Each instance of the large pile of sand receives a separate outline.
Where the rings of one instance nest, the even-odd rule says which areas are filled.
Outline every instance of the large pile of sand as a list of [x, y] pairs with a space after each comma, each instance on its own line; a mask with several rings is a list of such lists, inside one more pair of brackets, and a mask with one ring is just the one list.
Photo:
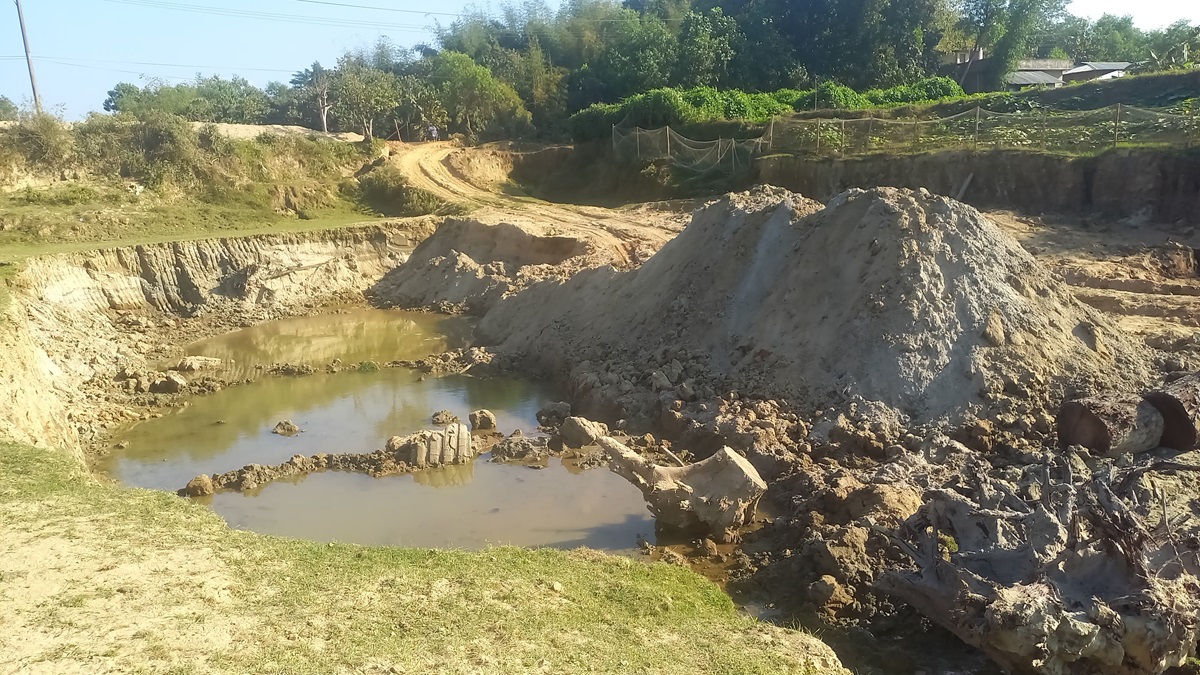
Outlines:
[[742, 389], [824, 406], [851, 397], [883, 402], [919, 422], [952, 416], [1010, 396], [1054, 397], [1099, 385], [1119, 388], [1136, 387], [1151, 377], [1149, 350], [1122, 335], [1111, 322], [1083, 304], [1014, 241], [973, 208], [926, 192], [883, 188], [846, 192], [825, 207], [777, 188], [759, 188], [747, 193], [731, 195], [697, 212], [687, 229], [639, 268], [622, 273], [607, 267], [533, 285], [496, 305], [482, 321], [477, 334], [500, 352], [522, 353], [552, 367], [568, 368], [583, 360], [629, 359], [670, 348], [707, 355], [705, 370]]

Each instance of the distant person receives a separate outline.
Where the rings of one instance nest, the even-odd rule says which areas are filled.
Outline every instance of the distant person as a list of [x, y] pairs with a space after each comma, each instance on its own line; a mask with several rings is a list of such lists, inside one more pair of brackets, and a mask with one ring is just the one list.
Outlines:
[[430, 141], [439, 141], [439, 128], [435, 125], [430, 125], [428, 129], [428, 135]]

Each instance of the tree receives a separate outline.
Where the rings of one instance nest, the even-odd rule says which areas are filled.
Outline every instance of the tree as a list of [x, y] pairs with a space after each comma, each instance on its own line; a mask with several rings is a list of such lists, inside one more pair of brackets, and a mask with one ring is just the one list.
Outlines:
[[395, 75], [363, 65], [351, 59], [343, 59], [332, 82], [332, 113], [345, 126], [358, 127], [366, 139], [373, 138], [375, 121], [393, 111], [400, 103], [399, 85]]
[[103, 103], [103, 109], [107, 112], [115, 112], [127, 111], [137, 106], [144, 90], [131, 83], [120, 82], [113, 89], [108, 91], [107, 97]]
[[291, 84], [299, 90], [302, 96], [312, 107], [320, 121], [322, 132], [329, 132], [328, 116], [333, 107], [332, 103], [333, 73], [324, 67], [317, 61], [309, 68], [296, 74], [291, 80]]
[[1064, 6], [1062, 0], [1009, 0], [1006, 9], [1003, 30], [992, 51], [993, 66], [988, 73], [990, 88], [998, 90], [1003, 88], [1006, 76], [1016, 68], [1018, 61], [1030, 52], [1032, 40], [1037, 28], [1049, 24], [1055, 15], [1061, 15]]
[[399, 104], [394, 112], [398, 125], [403, 124], [405, 136], [411, 138], [411, 129], [426, 129], [430, 124], [444, 129], [448, 122], [448, 115], [435, 89], [422, 80], [410, 75], [398, 77]]
[[5, 96], [0, 96], [0, 121], [14, 121], [18, 119], [19, 109], [17, 105], [12, 100]]
[[218, 76], [204, 77], [197, 77], [193, 86], [194, 96], [193, 103], [186, 116], [195, 121], [235, 124], [260, 124], [270, 110], [267, 95], [244, 78], [235, 75], [227, 81]]
[[633, 94], [669, 85], [677, 57], [677, 37], [660, 18], [652, 15], [641, 15], [631, 10], [623, 10], [617, 19], [606, 24], [604, 31], [604, 48], [589, 66], [587, 77], [592, 78], [590, 84], [580, 78], [586, 73], [576, 73], [569, 96], [570, 105], [578, 109], [595, 102], [612, 102]]
[[744, 46], [744, 39], [735, 20], [723, 14], [719, 7], [704, 13], [690, 12], [683, 18], [679, 36], [679, 49], [672, 80], [674, 84], [687, 87], [702, 86], [717, 86], [729, 84], [729, 69], [738, 48]]
[[488, 69], [474, 62], [465, 54], [453, 52], [441, 52], [433, 60], [432, 76], [439, 85], [440, 96], [451, 123], [470, 137], [486, 132], [506, 131], [510, 133], [520, 133], [530, 124], [531, 116], [512, 86], [496, 80]]

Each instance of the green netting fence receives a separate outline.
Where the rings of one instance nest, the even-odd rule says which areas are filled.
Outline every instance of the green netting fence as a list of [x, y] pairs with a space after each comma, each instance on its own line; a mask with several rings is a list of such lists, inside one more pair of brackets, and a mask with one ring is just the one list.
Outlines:
[[672, 165], [697, 173], [735, 173], [748, 168], [756, 157], [771, 152], [817, 157], [847, 157], [877, 154], [906, 154], [950, 150], [1020, 149], [1084, 155], [1119, 146], [1183, 148], [1200, 146], [1200, 116], [1194, 105], [1163, 111], [1119, 105], [1090, 111], [1058, 111], [1046, 109], [1019, 113], [998, 113], [979, 108], [941, 119], [821, 118], [776, 118], [763, 125], [757, 138], [702, 140], [689, 139], [669, 127], [649, 129], [613, 126], [613, 150], [618, 157], [630, 161], [668, 160]]

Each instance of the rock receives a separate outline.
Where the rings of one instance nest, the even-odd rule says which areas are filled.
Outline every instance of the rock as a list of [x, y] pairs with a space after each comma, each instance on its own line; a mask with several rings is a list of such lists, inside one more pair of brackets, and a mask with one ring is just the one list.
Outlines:
[[681, 400], [689, 402], [695, 401], [697, 399], [698, 395], [693, 386], [687, 382], [679, 384], [676, 389], [676, 393]]
[[642, 491], [650, 509], [659, 523], [685, 530], [701, 529], [712, 535], [717, 541], [728, 543], [737, 540], [737, 530], [751, 522], [760, 499], [767, 489], [766, 483], [748, 461], [726, 446], [704, 461], [682, 467], [661, 467], [642, 457], [612, 438], [604, 437], [599, 440], [600, 446], [606, 451], [612, 463], [612, 470], [627, 479]]
[[212, 480], [208, 474], [201, 474], [190, 480], [187, 484], [179, 493], [181, 496], [194, 497], [211, 496], [214, 492], [214, 486]]
[[300, 428], [290, 420], [280, 421], [273, 429], [271, 433], [284, 436], [293, 436], [301, 433]]
[[491, 448], [492, 461], [527, 461], [544, 459], [549, 453], [547, 438], [530, 438], [526, 437], [518, 431]]
[[569, 403], [563, 402], [556, 402], [547, 405], [538, 411], [536, 417], [540, 425], [551, 427], [560, 425], [566, 419], [571, 415], [571, 407]]
[[152, 393], [168, 393], [170, 394], [179, 393], [187, 387], [188, 381], [177, 373], [169, 372], [163, 374], [149, 385], [149, 391]]
[[215, 357], [195, 356], [187, 356], [180, 360], [171, 370], [186, 372], [193, 372], [205, 370], [219, 369], [224, 364], [224, 360]]
[[433, 424], [440, 426], [445, 426], [458, 423], [460, 419], [450, 411], [446, 410], [442, 410], [434, 413], [431, 418]]
[[482, 409], [471, 413], [469, 417], [470, 424], [473, 431], [494, 431], [497, 427], [497, 423], [496, 416], [490, 410]]
[[672, 388], [672, 384], [669, 378], [660, 370], [655, 370], [650, 377], [650, 386], [656, 391], [668, 390]]
[[581, 417], [570, 417], [561, 423], [559, 431], [564, 441], [569, 447], [580, 448], [594, 443], [609, 433], [606, 424], [592, 421]]
[[465, 425], [454, 423], [439, 431], [425, 431], [406, 437], [394, 437], [388, 441], [387, 450], [394, 454], [395, 460], [419, 469], [446, 465], [465, 464], [474, 459], [475, 451], [469, 431]]

